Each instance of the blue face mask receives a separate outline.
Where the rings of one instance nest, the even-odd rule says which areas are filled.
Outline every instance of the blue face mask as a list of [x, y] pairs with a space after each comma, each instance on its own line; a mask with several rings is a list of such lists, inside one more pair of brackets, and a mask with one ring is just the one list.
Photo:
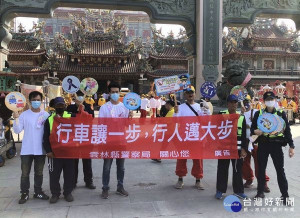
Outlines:
[[118, 93], [114, 93], [110, 95], [111, 99], [114, 101], [118, 101], [119, 99], [119, 94]]
[[41, 101], [31, 101], [31, 104], [32, 108], [36, 109], [40, 108], [41, 104]]

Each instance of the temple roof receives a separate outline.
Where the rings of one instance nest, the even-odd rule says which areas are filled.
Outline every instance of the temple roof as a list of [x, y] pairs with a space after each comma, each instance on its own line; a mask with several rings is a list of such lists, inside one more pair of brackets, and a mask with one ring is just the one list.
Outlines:
[[248, 56], [265, 56], [263, 57], [272, 56], [291, 57], [300, 57], [300, 53], [298, 52], [279, 51], [265, 51], [247, 50], [243, 50], [235, 48], [232, 48], [231, 52], [223, 55], [223, 59], [228, 59], [233, 58], [231, 57], [235, 55]]
[[27, 75], [25, 76], [34, 75], [47, 75], [49, 71], [36, 66], [11, 66], [11, 71], [19, 75], [19, 76], [23, 76]]
[[284, 40], [293, 40], [294, 38], [294, 37], [287, 34], [286, 34], [275, 25], [271, 25], [273, 26], [265, 27], [258, 28], [254, 30], [253, 31], [252, 37], [258, 39], [264, 39], [269, 40], [273, 39]]
[[23, 41], [11, 40], [8, 45], [9, 55], [37, 55], [46, 54], [46, 53], [45, 49], [35, 49], [37, 48], [33, 46], [27, 41]]
[[86, 47], [82, 49], [77, 53], [70, 53], [71, 55], [90, 56], [98, 56], [100, 55], [101, 57], [106, 56], [111, 56], [115, 57], [124, 56], [129, 56], [125, 54], [121, 51], [121, 50], [117, 48], [117, 45], [115, 40], [108, 40], [106, 41], [88, 41], [85, 46]]
[[84, 74], [89, 73], [87, 74], [92, 74], [96, 76], [107, 75], [111, 75], [136, 74], [139, 72], [137, 64], [138, 64], [138, 56], [134, 55], [130, 57], [128, 62], [122, 66], [112, 67], [93, 66], [89, 65], [84, 65], [76, 63], [71, 61], [68, 55], [61, 55], [60, 57], [60, 61], [61, 61], [57, 70], [60, 73], [72, 73], [73, 75]]
[[53, 17], [56, 18], [65, 19], [69, 19], [69, 15], [72, 14], [73, 14], [80, 17], [85, 17], [86, 15], [86, 13], [84, 9], [79, 9], [63, 8], [58, 8], [54, 10]]
[[252, 32], [253, 33], [249, 34], [248, 38], [251, 38], [255, 44], [256, 47], [282, 47], [282, 46], [287, 48], [291, 46], [292, 41], [296, 39], [298, 36], [297, 34], [293, 34], [283, 30], [279, 27], [275, 25], [270, 25], [272, 26], [252, 27]]
[[187, 56], [186, 53], [182, 47], [165, 47], [162, 53], [152, 54], [149, 55], [150, 58], [159, 59], [182, 60], [187, 60]]

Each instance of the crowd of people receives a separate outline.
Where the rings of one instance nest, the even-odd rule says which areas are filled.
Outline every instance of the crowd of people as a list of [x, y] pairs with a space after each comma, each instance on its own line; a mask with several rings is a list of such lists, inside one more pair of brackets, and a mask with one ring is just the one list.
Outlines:
[[[276, 96], [275, 107], [277, 109], [287, 109], [292, 110], [294, 114], [298, 112], [298, 106], [296, 102], [294, 97], [283, 96], [282, 98]], [[265, 107], [265, 106], [262, 100], [261, 100], [257, 97], [256, 97], [251, 100], [251, 102], [252, 108], [260, 110], [261, 109]], [[250, 97], [247, 98], [250, 99]]]
[[[242, 199], [248, 198], [243, 189], [252, 187], [255, 176], [258, 181], [257, 193], [256, 198], [265, 198], [264, 193], [271, 192], [267, 184], [270, 179], [266, 173], [266, 168], [269, 154], [273, 160], [283, 203], [289, 198], [287, 180], [285, 174], [282, 147], [289, 144], [289, 156], [294, 157], [294, 145], [289, 124], [285, 113], [281, 110], [276, 108], [276, 97], [273, 92], [266, 92], [263, 97], [264, 109], [256, 109], [249, 97], [244, 100], [242, 110], [238, 113], [238, 97], [230, 94], [227, 99], [227, 110], [222, 110], [218, 114], [240, 114], [237, 130], [237, 147], [239, 158], [235, 159], [219, 159], [217, 169], [216, 193], [214, 198], [222, 199], [227, 190], [229, 164], [232, 162], [233, 172], [233, 179], [232, 183], [234, 195]], [[55, 203], [59, 200], [62, 190], [59, 182], [62, 171], [64, 180], [63, 193], [65, 200], [69, 202], [74, 200], [72, 193], [78, 180], [78, 164], [79, 160], [58, 158], [53, 154], [51, 143], [49, 139], [55, 117], [75, 117], [78, 112], [83, 109], [95, 117], [94, 108], [95, 100], [85, 99], [83, 93], [79, 93], [71, 97], [69, 106], [63, 97], [57, 97], [50, 101], [48, 112], [40, 109], [43, 96], [38, 91], [34, 91], [29, 94], [30, 108], [20, 114], [16, 112], [13, 113], [14, 120], [13, 129], [17, 134], [24, 130], [24, 135], [21, 148], [21, 195], [19, 203], [24, 204], [29, 198], [30, 176], [31, 166], [34, 161], [34, 198], [48, 200], [49, 196], [42, 191], [43, 173], [46, 157], [48, 157], [48, 164], [50, 180], [50, 188], [51, 194], [50, 203]], [[182, 117], [211, 116], [213, 111], [212, 106], [208, 99], [202, 99], [200, 104], [195, 102], [195, 94], [193, 90], [184, 91], [185, 102], [179, 105], [171, 94], [170, 99], [161, 98], [157, 99], [153, 96], [142, 95], [140, 111], [142, 119], [147, 116], [148, 107], [151, 112], [148, 117]], [[133, 118], [133, 111], [128, 110], [120, 100], [120, 86], [112, 81], [108, 87], [110, 97], [106, 99], [102, 96], [98, 99], [99, 111], [98, 118]], [[275, 136], [264, 133], [257, 126], [257, 119], [264, 113], [278, 114], [285, 121], [286, 127], [283, 133]], [[103, 159], [102, 190], [101, 196], [104, 200], [109, 198], [110, 170], [114, 159]], [[128, 197], [129, 193], [124, 189], [125, 159], [118, 158], [116, 162], [117, 172], [117, 187], [116, 192], [122, 196]], [[203, 170], [203, 160], [194, 158], [191, 173], [195, 180], [195, 187], [199, 190], [206, 189], [201, 181], [204, 177]], [[175, 174], [179, 177], [174, 187], [181, 190], [184, 186], [184, 179], [188, 172], [186, 159], [177, 159]], [[93, 180], [92, 163], [91, 159], [83, 159], [84, 181], [88, 189], [96, 189]], [[251, 157], [253, 157], [255, 165], [255, 174], [251, 168]], [[258, 135], [257, 140], [253, 141], [251, 135]]]

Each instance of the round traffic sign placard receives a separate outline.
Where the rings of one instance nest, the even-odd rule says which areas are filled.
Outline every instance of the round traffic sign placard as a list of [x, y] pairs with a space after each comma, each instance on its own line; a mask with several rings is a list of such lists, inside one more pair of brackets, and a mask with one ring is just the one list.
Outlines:
[[123, 100], [123, 103], [126, 108], [130, 110], [135, 110], [139, 108], [141, 104], [141, 99], [139, 95], [135, 93], [131, 92], [131, 93], [126, 94]]
[[210, 82], [206, 82], [204, 83], [203, 83], [200, 89], [201, 95], [205, 98], [213, 98], [215, 96], [216, 92], [216, 87], [214, 83]]
[[62, 82], [62, 87], [65, 92], [72, 94], [76, 93], [78, 91], [80, 87], [80, 82], [78, 78], [74, 76], [68, 76], [64, 78]]
[[8, 109], [16, 112], [19, 111], [23, 110], [26, 104], [26, 99], [24, 95], [22, 93], [18, 92], [10, 92], [5, 98], [5, 104]]
[[89, 78], [91, 77], [87, 78], [86, 78], [82, 80], [80, 86], [80, 90], [86, 95], [91, 96], [95, 94], [96, 92], [97, 94], [98, 89], [98, 85], [97, 81], [93, 78]]
[[257, 125], [260, 130], [265, 133], [271, 133], [276, 130], [277, 124], [278, 126], [278, 121], [274, 115], [270, 113], [263, 113], [262, 115], [258, 117], [257, 121]]

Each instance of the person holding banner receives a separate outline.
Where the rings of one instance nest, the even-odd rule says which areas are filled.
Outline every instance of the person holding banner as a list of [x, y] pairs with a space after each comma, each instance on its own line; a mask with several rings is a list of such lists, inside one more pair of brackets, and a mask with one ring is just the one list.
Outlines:
[[[238, 159], [220, 159], [218, 160], [217, 173], [217, 184], [216, 186], [217, 190], [215, 196], [216, 199], [222, 199], [224, 193], [226, 193], [228, 181], [228, 172], [230, 161], [231, 160], [233, 169], [233, 179], [232, 183], [234, 195], [242, 199], [248, 198], [244, 193], [244, 189], [242, 176], [242, 172], [243, 158], [245, 158], [247, 154], [246, 152], [247, 148], [246, 133], [246, 122], [244, 116], [241, 114], [238, 120], [237, 133], [237, 146], [239, 157]], [[224, 111], [220, 111], [219, 114], [235, 114], [239, 112], [237, 112], [238, 102], [238, 96], [232, 94], [227, 97], [227, 101], [228, 109]]]
[[[84, 176], [85, 187], [89, 189], [96, 189], [96, 187], [93, 182], [92, 162], [92, 160], [90, 159], [82, 159], [83, 170]], [[84, 98], [84, 94], [80, 91], [79, 91], [75, 94], [77, 95], [73, 97], [72, 102], [67, 108], [67, 112], [75, 114], [77, 114], [79, 109], [79, 105], [80, 105]], [[78, 180], [78, 169], [79, 159], [74, 159], [75, 163], [74, 167], [75, 170], [74, 188], [76, 188]], [[84, 107], [84, 111], [88, 112], [90, 114], [94, 117], [94, 112], [91, 108], [91, 106], [86, 103], [86, 101], [83, 102]]]
[[[185, 90], [184, 94], [186, 101], [187, 102], [178, 106], [176, 104], [176, 99], [175, 97], [174, 117], [195, 116], [209, 115], [210, 113], [209, 108], [205, 101], [203, 101], [203, 110], [201, 109], [200, 104], [194, 102], [195, 96], [195, 94], [193, 90]], [[203, 160], [201, 159], [193, 159], [193, 165], [191, 173], [196, 179], [196, 181], [195, 185], [198, 190], [204, 190], [204, 188], [201, 182], [201, 180], [203, 177]], [[176, 168], [175, 174], [179, 177], [177, 182], [175, 186], [176, 189], [182, 189], [184, 185], [183, 181], [183, 177], [187, 175], [187, 159], [177, 159]]]
[[[99, 114], [99, 118], [127, 118], [132, 117], [132, 110], [131, 112], [125, 107], [123, 103], [119, 101], [120, 97], [120, 91], [121, 87], [117, 84], [113, 82], [111, 82], [108, 87], [110, 94], [110, 101], [103, 105], [100, 109]], [[104, 199], [108, 199], [109, 195], [109, 191], [110, 171], [113, 159], [104, 159], [102, 178], [102, 184], [103, 184], [101, 197]], [[124, 189], [123, 184], [125, 171], [124, 164], [126, 159], [120, 158], [116, 159], [117, 171], [117, 181], [118, 181], [116, 193], [122, 196], [129, 196], [128, 192]]]
[[[284, 157], [282, 147], [287, 145], [288, 142], [289, 146], [289, 156], [291, 159], [294, 155], [294, 145], [290, 128], [285, 112], [280, 110], [279, 111], [275, 109], [275, 101], [276, 95], [270, 91], [263, 94], [263, 99], [267, 109], [257, 111], [254, 116], [251, 128], [251, 133], [258, 136], [258, 149], [257, 153], [258, 161], [258, 182], [257, 193], [256, 198], [265, 198], [264, 189], [266, 182], [265, 175], [268, 159], [269, 154], [273, 161], [276, 170], [278, 183], [282, 195], [281, 198], [285, 206], [289, 197], [288, 190], [288, 184], [285, 173], [284, 168]], [[264, 114], [277, 115], [283, 119], [285, 123], [285, 127], [284, 132], [276, 135], [269, 134], [262, 131], [257, 122], [260, 116], [263, 116]]]
[[21, 172], [22, 170], [20, 189], [21, 187], [21, 196], [18, 204], [24, 204], [29, 198], [30, 177], [29, 179], [32, 163], [34, 160], [34, 193], [33, 197], [38, 199], [47, 200], [50, 198], [42, 191], [43, 176], [43, 172], [45, 161], [45, 153], [43, 149], [42, 143], [44, 128], [43, 124], [49, 115], [47, 112], [40, 109], [43, 95], [38, 91], [34, 91], [29, 94], [29, 98], [31, 109], [25, 110], [20, 116], [17, 111], [13, 113], [13, 117], [15, 120], [13, 124], [13, 129], [16, 134], [21, 133], [24, 129], [24, 134], [22, 142], [21, 153], [20, 152], [21, 162]]
[[74, 159], [56, 158], [54, 153], [52, 151], [50, 140], [50, 135], [52, 131], [53, 124], [55, 117], [59, 117], [68, 118], [76, 116], [71, 114], [66, 111], [66, 105], [64, 99], [61, 97], [56, 97], [54, 101], [54, 105], [55, 111], [47, 120], [44, 125], [43, 146], [46, 152], [48, 159], [50, 182], [50, 190], [52, 195], [50, 199], [50, 203], [56, 203], [59, 199], [61, 193], [61, 189], [59, 181], [60, 179], [61, 173], [63, 170], [64, 184], [64, 190], [63, 194], [66, 201], [71, 203], [74, 199], [71, 193], [74, 187], [74, 163], [75, 165]]
[[[173, 117], [174, 113], [174, 110], [175, 102], [174, 102], [170, 100], [168, 101], [167, 101], [165, 105], [164, 105], [166, 109], [166, 111], [167, 111], [165, 116], [163, 117]], [[158, 163], [161, 163], [161, 159], [151, 159], [154, 161]]]

